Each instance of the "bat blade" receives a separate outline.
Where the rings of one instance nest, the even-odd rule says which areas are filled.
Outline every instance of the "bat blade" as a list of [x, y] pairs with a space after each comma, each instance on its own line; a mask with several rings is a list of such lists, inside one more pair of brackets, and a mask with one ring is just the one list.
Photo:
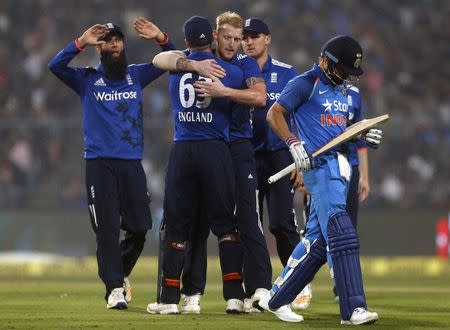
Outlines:
[[[321, 154], [356, 137], [363, 132], [377, 125], [385, 122], [389, 120], [389, 114], [379, 116], [370, 119], [366, 119], [352, 125], [347, 128], [340, 134], [335, 137], [323, 146], [314, 152], [313, 151], [312, 157], [316, 157]], [[280, 179], [292, 172], [295, 168], [295, 164], [293, 163], [275, 174], [268, 178], [268, 183], [271, 184], [276, 182]]]
[[340, 134], [331, 140], [323, 146], [314, 152], [313, 152], [312, 156], [315, 157], [331, 149], [352, 139], [356, 137], [363, 132], [381, 123], [385, 122], [389, 120], [389, 114], [384, 115], [380, 116], [369, 119], [366, 119], [352, 125], [347, 128]]

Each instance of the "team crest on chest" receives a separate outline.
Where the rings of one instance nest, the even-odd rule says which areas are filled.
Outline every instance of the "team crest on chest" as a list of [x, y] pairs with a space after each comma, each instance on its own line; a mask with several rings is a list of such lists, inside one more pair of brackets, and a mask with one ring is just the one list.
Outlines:
[[271, 78], [269, 79], [271, 79], [271, 83], [277, 83], [277, 72], [272, 72], [271, 74]]
[[131, 77], [129, 73], [128, 75], [127, 73], [126, 78], [128, 85], [133, 85], [133, 82]]

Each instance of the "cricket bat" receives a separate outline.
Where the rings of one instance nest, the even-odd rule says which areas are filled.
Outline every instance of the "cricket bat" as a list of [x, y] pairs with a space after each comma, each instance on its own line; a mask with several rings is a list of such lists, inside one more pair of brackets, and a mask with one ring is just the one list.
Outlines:
[[161, 292], [162, 286], [162, 280], [163, 274], [162, 267], [164, 255], [163, 250], [164, 252], [164, 244], [166, 231], [165, 228], [165, 222], [164, 215], [160, 225], [159, 232], [159, 245], [158, 264], [157, 285], [156, 295], [156, 299], [157, 303], [160, 303]]
[[[313, 152], [312, 157], [316, 157], [321, 154], [329, 150], [354, 138], [363, 132], [381, 123], [383, 123], [389, 120], [389, 114], [384, 115], [369, 119], [365, 119], [346, 128], [343, 132], [315, 151]], [[268, 183], [271, 184], [276, 182], [296, 169], [294, 162], [292, 164], [273, 175], [268, 179]]]

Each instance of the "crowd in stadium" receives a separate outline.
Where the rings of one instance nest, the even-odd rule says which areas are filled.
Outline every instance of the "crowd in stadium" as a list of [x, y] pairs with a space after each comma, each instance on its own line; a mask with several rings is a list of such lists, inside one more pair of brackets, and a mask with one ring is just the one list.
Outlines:
[[[148, 3], [149, 9], [139, 1], [97, 0], [84, 7], [83, 2], [47, 0], [38, 1], [20, 0], [29, 10], [23, 10], [13, 0], [5, 0], [0, 3], [0, 181], [0, 207], [85, 208], [84, 175], [81, 108], [74, 92], [63, 86], [46, 68], [52, 56], [94, 23], [114, 22], [122, 26], [125, 32], [129, 63], [150, 61], [159, 50], [158, 45], [140, 39], [132, 28], [132, 19], [141, 16], [151, 19], [170, 35], [178, 47], [184, 47], [181, 25], [190, 15], [199, 14], [209, 17], [212, 23], [215, 15], [226, 9], [235, 10], [245, 17], [260, 16], [270, 25], [273, 39], [271, 48], [274, 56], [296, 66], [300, 72], [307, 70], [319, 53], [321, 44], [335, 34], [342, 33], [353, 35], [361, 41], [365, 54], [363, 65], [365, 73], [360, 82], [364, 110], [367, 117], [389, 113], [391, 118], [384, 130], [384, 141], [379, 151], [369, 153], [371, 190], [368, 206], [391, 205], [397, 207], [450, 207], [450, 106], [449, 89], [450, 64], [447, 60], [449, 22], [447, 18], [450, 3], [445, 1], [398, 1], [394, 9], [388, 0], [367, 0], [362, 7], [357, 0], [341, 1], [339, 8], [331, 7], [327, 1], [237, 1], [213, 0], [202, 6], [202, 1], [179, 2], [174, 0]], [[155, 205], [161, 206], [165, 168], [172, 136], [172, 116], [167, 89], [167, 77], [163, 76], [146, 89], [144, 106], [145, 138], [144, 167], [147, 171], [149, 188]], [[91, 49], [74, 60], [74, 65], [96, 65], [97, 56]], [[168, 13], [167, 8], [178, 8], [172, 13]]]

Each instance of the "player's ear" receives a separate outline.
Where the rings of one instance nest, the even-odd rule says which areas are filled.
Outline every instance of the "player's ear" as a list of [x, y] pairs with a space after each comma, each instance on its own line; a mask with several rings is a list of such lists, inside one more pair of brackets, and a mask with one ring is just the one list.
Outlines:
[[217, 30], [213, 30], [213, 39], [216, 40], [217, 40], [217, 36], [218, 36]]
[[265, 38], [265, 45], [269, 45], [271, 42], [271, 35], [266, 35]]

